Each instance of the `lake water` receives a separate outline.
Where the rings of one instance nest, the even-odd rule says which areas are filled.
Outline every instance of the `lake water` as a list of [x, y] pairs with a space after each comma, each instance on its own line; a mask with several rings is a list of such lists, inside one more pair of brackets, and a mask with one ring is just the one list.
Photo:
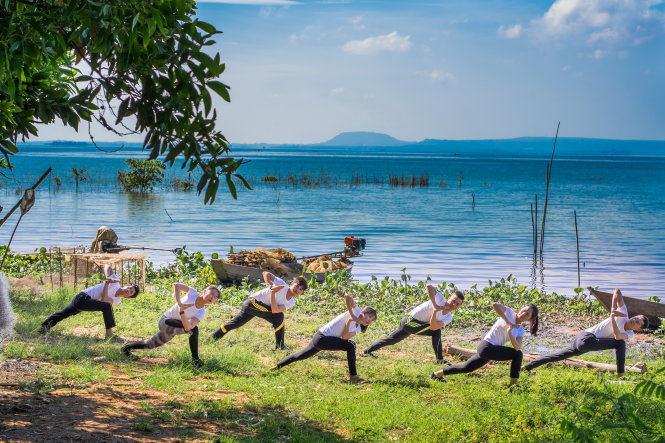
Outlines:
[[[103, 153], [87, 145], [29, 144], [13, 159], [14, 175], [2, 180], [1, 204], [9, 209], [19, 198], [14, 189], [31, 185], [49, 166], [55, 168], [51, 178], [39, 188], [35, 207], [24, 217], [11, 246], [14, 251], [30, 251], [42, 246], [89, 246], [99, 226], [108, 225], [116, 231], [122, 244], [168, 248], [187, 245], [187, 250], [224, 255], [230, 248], [283, 247], [300, 256], [341, 250], [346, 234], [367, 238], [365, 255], [355, 260], [353, 275], [362, 281], [387, 275], [398, 279], [404, 267], [413, 280], [453, 281], [463, 289], [513, 274], [524, 284], [568, 294], [577, 286], [577, 265], [573, 210], [577, 210], [582, 286], [597, 285], [604, 289], [623, 288], [625, 296], [662, 296], [665, 283], [665, 157], [555, 157], [547, 217], [543, 268], [533, 271], [530, 203], [538, 193], [540, 211], [544, 200], [546, 158], [511, 156], [462, 156], [443, 153], [383, 152], [377, 148], [302, 150], [269, 150], [238, 149], [235, 154], [250, 161], [240, 171], [254, 182], [254, 191], [242, 191], [235, 201], [221, 188], [215, 205], [205, 207], [197, 193], [160, 191], [146, 196], [120, 192], [114, 180], [125, 158], [145, 155], [127, 148], [115, 153]], [[327, 184], [319, 186], [268, 185], [257, 180], [268, 174], [280, 177], [309, 175]], [[393, 187], [384, 182], [389, 175], [429, 176], [429, 187]], [[70, 168], [87, 168], [91, 178], [75, 193]], [[0, 244], [6, 244], [17, 219], [17, 213], [0, 229]], [[162, 264], [173, 258], [169, 252], [154, 252], [150, 259]], [[351, 186], [347, 183], [355, 175], [363, 184]], [[56, 191], [55, 175], [64, 183]]]

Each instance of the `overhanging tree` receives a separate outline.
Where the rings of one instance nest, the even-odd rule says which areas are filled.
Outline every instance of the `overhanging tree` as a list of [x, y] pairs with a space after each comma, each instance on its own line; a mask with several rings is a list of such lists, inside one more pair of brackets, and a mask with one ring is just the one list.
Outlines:
[[238, 198], [234, 177], [249, 189], [249, 184], [237, 171], [243, 161], [229, 156], [230, 151], [226, 138], [214, 128], [218, 113], [213, 109], [211, 92], [230, 102], [229, 87], [217, 79], [225, 71], [219, 53], [210, 56], [205, 50], [215, 43], [212, 37], [221, 33], [214, 26], [195, 18], [196, 3], [192, 0], [0, 0], [0, 150], [9, 164], [11, 154], [18, 152], [16, 142], [37, 135], [39, 125], [59, 120], [77, 130], [82, 122], [98, 121], [104, 128], [120, 136], [139, 133], [144, 135], [143, 148], [149, 151], [149, 160], [165, 155], [163, 161], [173, 167], [175, 160], [182, 160], [182, 167], [191, 172], [198, 168], [202, 175], [196, 188], [206, 203], [214, 202], [221, 179], [225, 181], [233, 197]]

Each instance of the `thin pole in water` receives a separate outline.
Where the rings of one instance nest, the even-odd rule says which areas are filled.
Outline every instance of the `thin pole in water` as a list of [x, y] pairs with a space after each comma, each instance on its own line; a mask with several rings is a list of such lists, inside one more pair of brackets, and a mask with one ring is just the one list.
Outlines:
[[546, 175], [546, 189], [545, 200], [543, 210], [543, 214], [541, 230], [540, 245], [540, 261], [542, 267], [543, 257], [543, 250], [545, 231], [545, 225], [548, 202], [549, 185], [554, 154], [560, 125], [560, 121], [558, 124], [553, 146], [550, 162], [548, 163]]
[[579, 288], [581, 287], [580, 268], [579, 244], [578, 228], [577, 224], [576, 211], [575, 209], [574, 212], [574, 221], [575, 229], [576, 241], [577, 261], [577, 265], [578, 283], [577, 287]]

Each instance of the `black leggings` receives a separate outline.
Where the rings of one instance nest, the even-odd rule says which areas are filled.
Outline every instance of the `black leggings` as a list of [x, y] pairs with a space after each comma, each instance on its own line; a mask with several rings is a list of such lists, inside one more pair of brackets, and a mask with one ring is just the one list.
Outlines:
[[544, 364], [563, 360], [574, 356], [578, 356], [588, 352], [615, 349], [616, 355], [617, 373], [625, 373], [625, 363], [626, 349], [625, 340], [617, 340], [613, 338], [598, 338], [593, 334], [587, 331], [584, 331], [577, 335], [572, 344], [565, 348], [560, 349], [552, 353], [541, 356], [526, 364], [525, 369], [530, 370], [534, 369]]
[[103, 316], [105, 327], [106, 329], [110, 329], [116, 326], [112, 305], [109, 303], [92, 299], [87, 293], [81, 292], [75, 296], [69, 304], [60, 311], [47, 318], [41, 325], [49, 330], [51, 328], [61, 321], [69, 317], [77, 314], [83, 311], [101, 311]]
[[379, 340], [370, 345], [364, 352], [368, 353], [399, 342], [411, 335], [417, 335], [430, 336], [434, 352], [437, 360], [443, 359], [442, 345], [441, 340], [441, 329], [431, 330], [429, 323], [424, 323], [414, 319], [410, 316], [406, 316], [401, 321], [397, 329], [390, 333], [389, 336]]
[[318, 331], [312, 338], [309, 344], [304, 349], [297, 353], [291, 354], [278, 363], [276, 367], [281, 368], [294, 362], [308, 358], [322, 350], [339, 351], [346, 351], [350, 376], [357, 376], [356, 365], [356, 344], [351, 340], [347, 340], [337, 337], [324, 335]]
[[477, 348], [477, 353], [462, 364], [449, 366], [443, 369], [443, 375], [450, 375], [462, 373], [470, 373], [482, 367], [491, 361], [507, 361], [511, 359], [510, 378], [518, 378], [523, 357], [523, 352], [510, 347], [493, 345], [483, 339]]
[[255, 300], [253, 297], [249, 297], [243, 304], [241, 310], [231, 321], [225, 324], [211, 335], [216, 339], [220, 339], [230, 331], [238, 328], [249, 322], [252, 318], [257, 317], [264, 319], [271, 323], [274, 329], [277, 348], [285, 348], [284, 338], [285, 334], [284, 319], [284, 313], [272, 313], [270, 306]]

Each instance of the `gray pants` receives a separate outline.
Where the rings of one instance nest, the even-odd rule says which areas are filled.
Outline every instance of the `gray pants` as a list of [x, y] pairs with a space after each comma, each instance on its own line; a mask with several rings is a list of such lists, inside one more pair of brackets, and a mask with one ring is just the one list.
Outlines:
[[617, 372], [621, 374], [625, 372], [625, 359], [626, 351], [625, 340], [617, 340], [613, 338], [598, 338], [593, 334], [587, 331], [584, 331], [577, 335], [573, 342], [570, 346], [563, 348], [552, 353], [541, 356], [526, 364], [524, 368], [527, 370], [532, 370], [544, 364], [563, 360], [574, 356], [578, 356], [588, 352], [615, 349], [616, 355]]
[[173, 327], [166, 324], [167, 316], [162, 316], [158, 322], [159, 332], [154, 335], [150, 338], [143, 341], [146, 349], [152, 349], [163, 345], [168, 342], [172, 339], [177, 335], [189, 333], [182, 328]]
[[163, 345], [175, 337], [176, 335], [189, 334], [189, 344], [193, 360], [199, 361], [198, 344], [199, 330], [197, 325], [188, 332], [183, 328], [181, 320], [169, 319], [163, 315], [158, 322], [159, 332], [148, 339], [132, 343], [124, 346], [122, 351], [126, 352], [135, 349], [152, 349]]

